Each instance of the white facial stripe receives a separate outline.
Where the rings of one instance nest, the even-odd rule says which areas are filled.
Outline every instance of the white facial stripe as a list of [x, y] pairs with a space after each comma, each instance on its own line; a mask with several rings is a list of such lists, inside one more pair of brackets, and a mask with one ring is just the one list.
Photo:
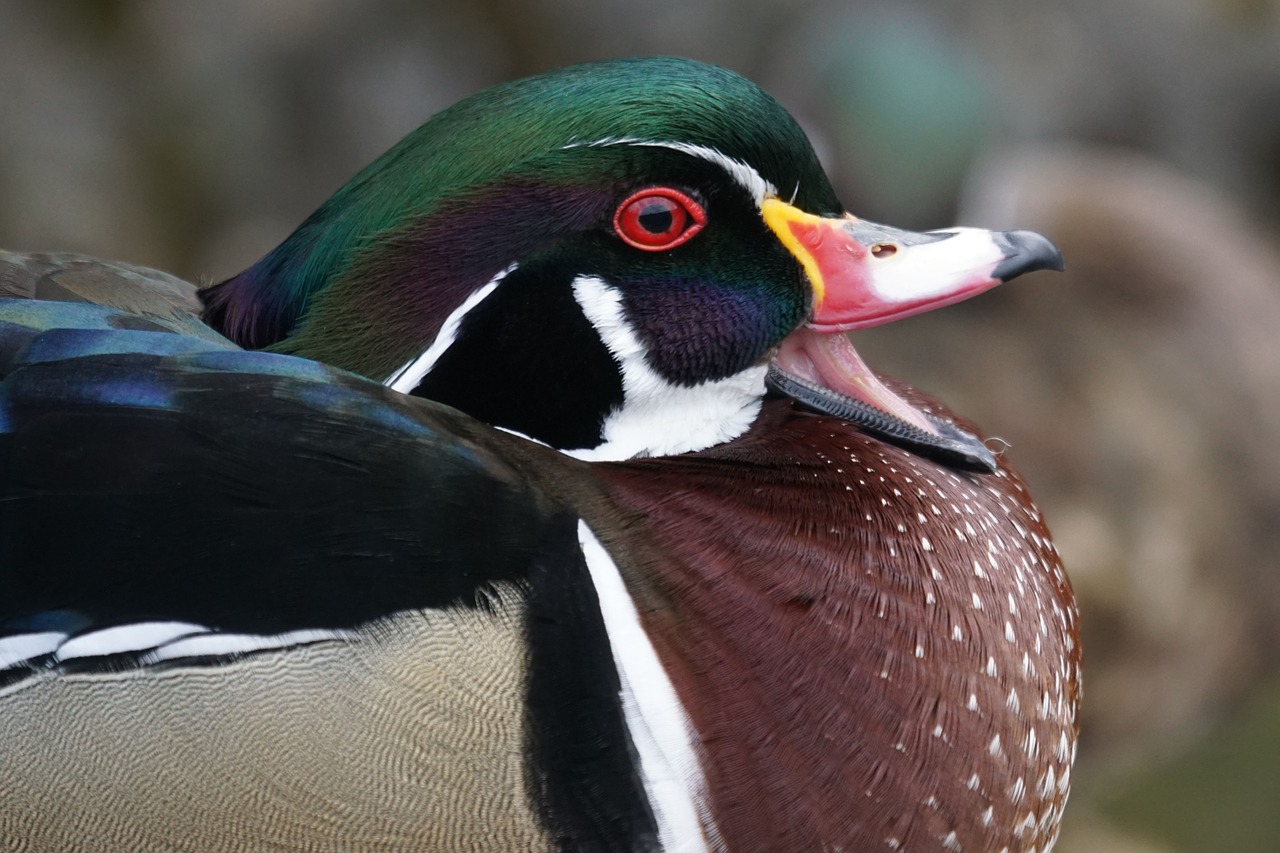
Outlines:
[[755, 169], [746, 163], [728, 156], [713, 148], [684, 142], [649, 140], [626, 137], [610, 137], [590, 142], [578, 142], [567, 144], [564, 148], [622, 145], [663, 148], [680, 152], [715, 164], [721, 168], [753, 197], [758, 205], [767, 197], [776, 195], [776, 188]]
[[695, 733], [684, 709], [644, 629], [617, 566], [585, 522], [579, 521], [578, 538], [599, 602], [621, 688], [621, 698], [626, 724], [638, 757], [648, 799], [658, 827], [660, 846], [665, 851], [704, 851], [718, 836], [705, 801], [705, 780], [701, 771]]
[[656, 142], [634, 141], [629, 144], [640, 147], [657, 147], [670, 149], [703, 159], [719, 166], [752, 196], [758, 206], [767, 197], [776, 195], [776, 188], [761, 176], [758, 171], [742, 161], [732, 158], [712, 148], [682, 142]]
[[914, 301], [954, 292], [989, 276], [1004, 259], [1004, 250], [995, 243], [992, 231], [972, 228], [953, 228], [945, 230], [955, 235], [941, 240], [909, 246], [889, 257], [868, 260], [868, 279], [871, 289], [879, 299], [889, 303]]
[[447, 317], [430, 346], [421, 354], [410, 360], [385, 381], [384, 385], [403, 393], [410, 393], [434, 367], [441, 356], [455, 341], [461, 323], [464, 317], [494, 291], [499, 283], [519, 265], [514, 263], [497, 274], [487, 283], [472, 293]]
[[622, 370], [624, 403], [606, 418], [602, 431], [603, 443], [595, 448], [567, 451], [567, 455], [589, 461], [621, 460], [642, 456], [673, 455], [714, 446], [739, 436], [747, 430], [760, 412], [767, 363], [728, 377], [690, 387], [677, 386], [666, 381], [646, 363], [644, 348], [623, 315], [621, 293], [597, 277], [580, 275], [573, 283], [573, 296]]

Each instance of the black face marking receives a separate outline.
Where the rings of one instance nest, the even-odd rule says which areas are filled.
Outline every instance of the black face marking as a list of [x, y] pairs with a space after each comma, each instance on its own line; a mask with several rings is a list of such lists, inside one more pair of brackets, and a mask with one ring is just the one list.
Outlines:
[[572, 297], [573, 272], [560, 263], [526, 263], [505, 278], [496, 290], [461, 321], [456, 339], [411, 393], [462, 409], [485, 422], [512, 430], [561, 449], [593, 448], [602, 442], [601, 425], [609, 412], [623, 403], [622, 381], [617, 364]]
[[624, 317], [643, 347], [646, 365], [672, 385], [688, 386], [729, 377], [761, 363], [769, 350], [802, 319], [811, 296], [798, 263], [778, 242], [761, 219], [755, 200], [716, 163], [664, 148], [619, 146], [588, 150], [595, 158], [607, 157], [622, 179], [599, 205], [602, 190], [561, 190], [566, 196], [590, 200], [598, 219], [509, 260], [516, 267], [493, 292], [464, 316], [450, 345], [409, 393], [448, 404], [485, 421], [563, 450], [596, 449], [603, 441], [602, 428], [609, 416], [626, 403], [620, 367], [573, 297], [573, 282], [585, 276], [599, 279], [622, 295]]

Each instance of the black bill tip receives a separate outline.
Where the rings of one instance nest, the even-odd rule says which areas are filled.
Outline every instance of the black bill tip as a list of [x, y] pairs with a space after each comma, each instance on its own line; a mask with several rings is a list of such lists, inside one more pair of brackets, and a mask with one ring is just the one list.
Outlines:
[[995, 234], [996, 243], [1005, 251], [1005, 258], [993, 271], [992, 275], [1001, 281], [1006, 282], [1025, 273], [1040, 270], [1063, 271], [1064, 265], [1061, 253], [1050, 240], [1037, 232], [1026, 230], [1001, 231]]

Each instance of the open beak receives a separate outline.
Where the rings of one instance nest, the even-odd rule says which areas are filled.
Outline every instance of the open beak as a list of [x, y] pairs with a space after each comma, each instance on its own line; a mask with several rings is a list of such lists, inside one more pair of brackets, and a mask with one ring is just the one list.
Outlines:
[[784, 340], [769, 372], [772, 387], [818, 410], [844, 418], [880, 436], [951, 461], [986, 470], [995, 470], [996, 458], [978, 438], [914, 406], [884, 385], [864, 364], [845, 335], [833, 333], [871, 327], [961, 301], [1026, 272], [1043, 269], [1063, 270], [1061, 254], [1048, 239], [1034, 232], [956, 228], [918, 233], [870, 223], [850, 216], [828, 218], [811, 215], [777, 199], [766, 199], [761, 208], [765, 221], [805, 270], [814, 294], [813, 307], [808, 323]]

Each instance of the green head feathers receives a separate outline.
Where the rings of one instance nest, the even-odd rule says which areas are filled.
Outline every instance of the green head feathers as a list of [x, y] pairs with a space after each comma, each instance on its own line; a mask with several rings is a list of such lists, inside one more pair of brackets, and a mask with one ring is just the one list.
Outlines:
[[[204, 292], [207, 322], [243, 346], [276, 348], [328, 360], [371, 375], [396, 367], [397, 348], [378, 345], [374, 337], [435, 334], [414, 325], [457, 302], [524, 253], [542, 248], [570, 229], [596, 227], [602, 207], [645, 166], [642, 158], [654, 150], [598, 143], [624, 140], [681, 143], [708, 148], [751, 167], [800, 208], [820, 214], [838, 213], [841, 208], [802, 130], [779, 104], [749, 80], [725, 69], [677, 58], [641, 58], [580, 65], [501, 85], [476, 94], [439, 113], [358, 174], [303, 223], [285, 242], [243, 273]], [[342, 357], [368, 331], [360, 358]]]

